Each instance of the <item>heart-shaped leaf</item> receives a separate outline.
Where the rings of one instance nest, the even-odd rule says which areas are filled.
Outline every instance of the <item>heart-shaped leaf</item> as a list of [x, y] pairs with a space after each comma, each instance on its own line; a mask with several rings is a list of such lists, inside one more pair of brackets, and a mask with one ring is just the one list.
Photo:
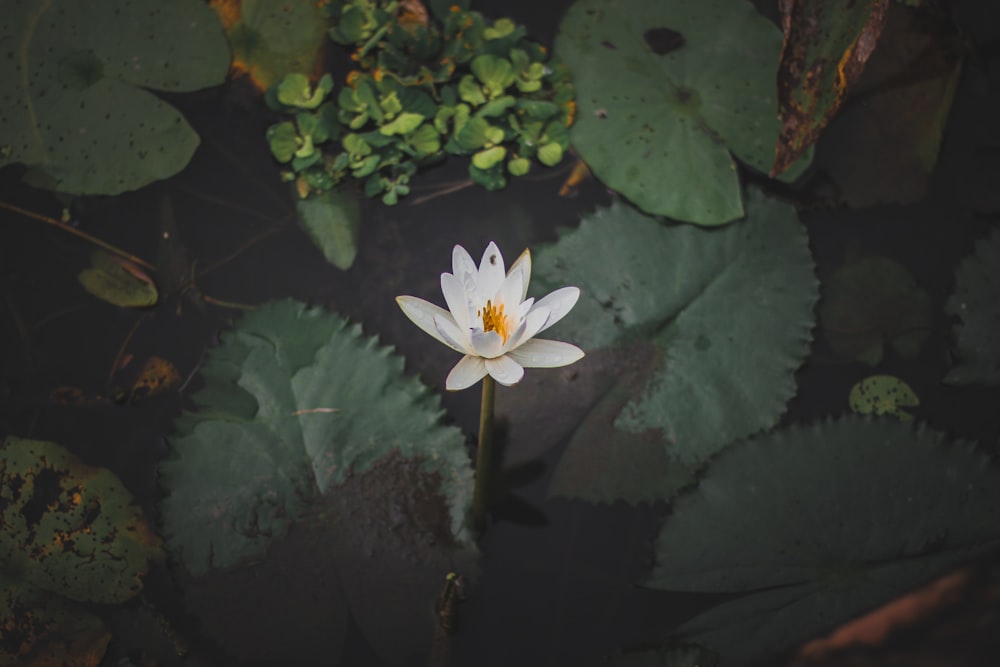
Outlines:
[[[580, 0], [572, 4], [560, 26], [555, 52], [572, 68], [579, 112], [571, 132], [573, 144], [597, 178], [648, 212], [705, 225], [717, 225], [743, 217], [744, 209], [733, 156], [766, 173], [770, 168], [780, 127], [776, 114], [775, 68], [782, 48], [780, 31], [744, 0]], [[793, 180], [808, 163], [809, 156], [789, 170], [787, 177]]]
[[0, 19], [0, 42], [8, 46], [0, 64], [0, 80], [5, 81], [5, 92], [0, 97], [0, 146], [7, 147], [0, 155], [0, 164], [22, 163], [29, 167], [24, 179], [32, 185], [75, 194], [118, 194], [175, 174], [187, 164], [200, 140], [178, 111], [149, 91], [186, 92], [223, 83], [229, 64], [229, 49], [215, 13], [201, 0], [181, 0], [174, 2], [111, 0], [91, 5], [69, 0], [40, 3], [24, 0], [8, 3]]

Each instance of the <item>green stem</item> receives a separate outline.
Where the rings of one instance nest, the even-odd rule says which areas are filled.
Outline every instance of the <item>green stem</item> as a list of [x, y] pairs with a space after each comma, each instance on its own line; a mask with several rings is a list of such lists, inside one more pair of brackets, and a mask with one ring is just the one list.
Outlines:
[[493, 434], [495, 381], [488, 373], [483, 380], [479, 434], [472, 514], [472, 527], [477, 535], [481, 534], [485, 526], [485, 521], [488, 493], [493, 461]]

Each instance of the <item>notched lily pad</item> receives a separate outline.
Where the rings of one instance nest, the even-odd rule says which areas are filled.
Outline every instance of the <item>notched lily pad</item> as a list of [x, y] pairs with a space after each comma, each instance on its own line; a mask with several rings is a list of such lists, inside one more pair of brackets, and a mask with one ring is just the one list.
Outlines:
[[919, 399], [907, 383], [896, 377], [888, 375], [874, 375], [861, 380], [852, 387], [849, 396], [849, 404], [852, 411], [859, 414], [880, 416], [891, 415], [905, 421], [912, 420], [914, 416], [903, 408], [919, 406]]
[[955, 290], [946, 303], [946, 313], [959, 318], [959, 323], [954, 329], [956, 355], [961, 362], [945, 376], [945, 382], [953, 384], [980, 384], [994, 386], [1000, 384], [1000, 231], [994, 231], [990, 236], [977, 242], [974, 253], [961, 262], [956, 274]]
[[874, 366], [882, 360], [886, 345], [890, 346], [901, 358], [908, 359], [918, 355], [929, 335], [931, 324], [931, 307], [929, 297], [908, 271], [895, 261], [881, 257], [869, 257], [845, 265], [835, 271], [824, 285], [825, 292], [819, 310], [820, 325], [831, 347], [841, 357]]
[[121, 483], [110, 471], [83, 464], [71, 453], [56, 443], [8, 437], [0, 449], [0, 559], [8, 573], [14, 573], [35, 587], [75, 600], [108, 604], [126, 601], [139, 592], [150, 563], [161, 555], [159, 538], [152, 533], [141, 510]]
[[[601, 428], [579, 428], [561, 466], [582, 471], [601, 471], [600, 489], [575, 486], [563, 471], [557, 471], [558, 492], [596, 500], [618, 497], [635, 501], [662, 497], [666, 487], [644, 483], [668, 478], [679, 487], [691, 480], [690, 472], [728, 443], [774, 424], [796, 391], [793, 375], [808, 351], [818, 289], [804, 231], [791, 207], [751, 190], [748, 196], [748, 220], [709, 233], [687, 225], [666, 225], [619, 202], [584, 219], [578, 230], [564, 234], [557, 243], [538, 252], [535, 272], [546, 289], [569, 283], [580, 287], [582, 294], [572, 316], [560, 324], [562, 337], [587, 348], [644, 349], [636, 378], [623, 373], [601, 411], [619, 401], [620, 411], [609, 417], [619, 434], [612, 438]], [[649, 468], [640, 485], [626, 472], [641, 462], [604, 469], [605, 459], [585, 461], [618, 439], [636, 439], [635, 447], [620, 446], [619, 452], [646, 450], [650, 442], [659, 441], [671, 472], [665, 475], [660, 465]]]
[[677, 635], [719, 652], [723, 664], [758, 664], [863, 612], [885, 602], [959, 564], [1000, 546], [1000, 472], [991, 459], [967, 442], [947, 443], [941, 434], [892, 419], [851, 417], [815, 425], [790, 427], [725, 449], [707, 468], [696, 489], [678, 498], [656, 542], [656, 565], [647, 585], [663, 590], [726, 593], [743, 592], [748, 594], [717, 606], [679, 627]]
[[233, 566], [261, 556], [307, 509], [317, 495], [344, 482], [349, 474], [362, 474], [392, 450], [408, 457], [422, 457], [424, 470], [440, 473], [441, 492], [448, 500], [451, 532], [457, 542], [467, 542], [466, 515], [471, 493], [471, 468], [459, 430], [438, 424], [442, 411], [438, 398], [416, 379], [402, 375], [403, 359], [340, 317], [293, 301], [276, 301], [247, 314], [210, 355], [201, 372], [206, 385], [192, 397], [201, 410], [182, 414], [171, 442], [177, 456], [161, 463], [161, 481], [169, 493], [162, 505], [169, 547], [193, 574], [205, 574], [210, 568]]
[[[573, 71], [578, 110], [571, 132], [572, 144], [600, 180], [649, 213], [705, 225], [720, 225], [744, 216], [744, 208], [734, 157], [762, 172], [770, 170], [779, 129], [774, 77], [781, 47], [781, 33], [748, 2], [725, 0], [674, 0], [668, 3], [644, 0], [580, 0], [572, 4], [560, 26], [555, 52]], [[807, 155], [786, 174], [790, 180], [798, 176], [812, 157]]]
[[10, 46], [0, 63], [0, 79], [7, 84], [0, 98], [0, 148], [0, 166], [19, 162], [29, 167], [24, 179], [33, 186], [77, 194], [119, 194], [175, 174], [187, 164], [200, 140], [178, 111], [149, 91], [186, 92], [223, 83], [229, 63], [229, 49], [216, 16], [206, 3], [196, 0], [171, 2], [112, 0], [91, 5], [68, 0], [39, 3], [28, 0], [9, 1], [0, 20], [0, 43]]

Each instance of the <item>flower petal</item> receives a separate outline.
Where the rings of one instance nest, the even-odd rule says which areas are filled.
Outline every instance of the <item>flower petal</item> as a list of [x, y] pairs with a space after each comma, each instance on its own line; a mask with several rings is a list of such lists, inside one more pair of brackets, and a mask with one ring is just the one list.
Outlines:
[[570, 286], [557, 289], [536, 302], [533, 310], [543, 307], [550, 309], [549, 319], [539, 331], [545, 330], [560, 320], [575, 306], [580, 294], [579, 288]]
[[455, 275], [447, 273], [441, 273], [441, 288], [447, 304], [455, 321], [461, 329], [466, 330], [470, 328], [471, 308], [468, 297], [460, 281]]
[[492, 298], [495, 306], [503, 305], [507, 317], [515, 317], [517, 308], [520, 304], [524, 290], [523, 285], [523, 273], [519, 271], [508, 273], [498, 291]]
[[476, 283], [476, 304], [485, 304], [486, 300], [494, 298], [503, 283], [506, 276], [503, 258], [495, 242], [490, 242], [482, 258], [479, 268]]
[[501, 336], [495, 331], [489, 331], [485, 332], [479, 329], [474, 329], [471, 333], [471, 345], [476, 354], [481, 357], [490, 358], [503, 354], [504, 342]]
[[470, 387], [484, 377], [487, 373], [485, 362], [482, 358], [470, 355], [465, 355], [453, 368], [450, 372], [446, 380], [446, 389], [450, 391], [457, 391]]
[[462, 246], [456, 245], [453, 249], [453, 274], [456, 278], [468, 296], [472, 296], [475, 292], [475, 286], [478, 275], [478, 269], [474, 261], [471, 256]]
[[524, 368], [514, 360], [508, 356], [504, 355], [496, 358], [485, 360], [485, 367], [488, 373], [499, 383], [505, 386], [509, 386], [514, 384], [521, 380], [524, 374]]
[[505, 355], [513, 359], [526, 368], [549, 368], [565, 366], [573, 363], [584, 357], [584, 352], [576, 346], [565, 342], [542, 339], [532, 339], [527, 341], [521, 346]]
[[[397, 302], [407, 317], [422, 330], [449, 347], [454, 347], [451, 343], [443, 338], [434, 322], [435, 316], [449, 321], [457, 327], [451, 314], [446, 310], [425, 300], [416, 297], [403, 295], [395, 298]], [[466, 352], [460, 347], [457, 351]]]
[[448, 346], [457, 351], [464, 354], [469, 354], [473, 352], [467, 331], [460, 328], [452, 319], [436, 315], [433, 320], [435, 327], [441, 338]]
[[513, 350], [519, 347], [528, 341], [543, 328], [550, 317], [550, 311], [544, 307], [539, 308], [537, 307], [530, 311], [514, 335], [510, 337], [503, 351]]
[[519, 301], [524, 301], [530, 280], [531, 270], [531, 257], [529, 249], [525, 249], [519, 257], [515, 261], [508, 271], [508, 276], [515, 272], [521, 272], [523, 280], [522, 284], [523, 286]]

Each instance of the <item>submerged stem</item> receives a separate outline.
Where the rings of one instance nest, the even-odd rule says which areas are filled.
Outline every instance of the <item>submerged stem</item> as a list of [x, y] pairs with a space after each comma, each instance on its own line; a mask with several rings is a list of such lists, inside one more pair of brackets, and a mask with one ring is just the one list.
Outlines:
[[485, 523], [488, 492], [492, 469], [493, 457], [492, 445], [493, 441], [495, 381], [488, 373], [483, 379], [479, 433], [473, 502], [472, 507], [472, 527], [477, 535], [482, 533]]

